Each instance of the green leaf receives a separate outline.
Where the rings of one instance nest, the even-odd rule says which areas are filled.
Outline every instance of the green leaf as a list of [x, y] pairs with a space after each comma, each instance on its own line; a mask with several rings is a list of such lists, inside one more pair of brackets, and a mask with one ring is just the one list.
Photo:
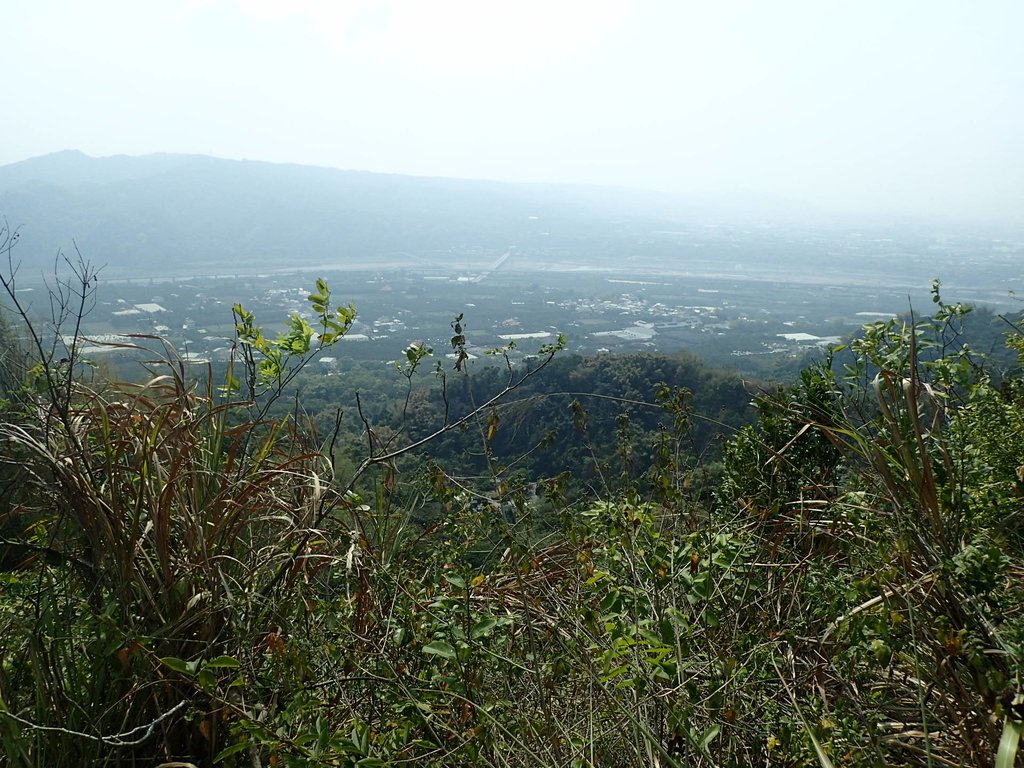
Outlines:
[[702, 752], [707, 752], [711, 743], [719, 734], [721, 729], [719, 724], [715, 724], [708, 729], [700, 740], [699, 744]]
[[493, 617], [485, 617], [474, 624], [470, 631], [470, 638], [477, 639], [489, 635], [493, 629], [497, 626], [497, 620]]
[[1008, 716], [1005, 721], [1003, 731], [999, 745], [995, 764], [995, 768], [1011, 768], [1015, 765], [1021, 733], [1024, 729], [1024, 722], [1014, 720]]
[[245, 750], [250, 745], [246, 740], [232, 745], [224, 749], [214, 758], [213, 762], [218, 763], [229, 757]]
[[434, 641], [423, 647], [423, 653], [429, 655], [435, 655], [446, 659], [453, 660], [457, 659], [457, 653], [454, 647], [448, 643], [443, 641]]
[[367, 726], [357, 723], [353, 728], [351, 735], [351, 742], [354, 746], [359, 754], [366, 755], [369, 750], [369, 744], [370, 730]]
[[459, 589], [466, 589], [466, 583], [464, 578], [458, 575], [444, 574], [444, 579], [449, 583]]
[[195, 672], [195, 667], [182, 659], [175, 657], [163, 657], [159, 659], [162, 664], [172, 670], [181, 674], [191, 674]]
[[201, 688], [206, 691], [212, 691], [216, 686], [217, 681], [215, 675], [209, 669], [203, 668], [198, 672], [198, 681]]
[[608, 682], [629, 670], [629, 666], [625, 664], [614, 667], [606, 673], [601, 675], [601, 682]]
[[211, 660], [205, 664], [205, 668], [236, 668], [240, 667], [240, 663], [235, 659], [229, 656], [220, 656]]

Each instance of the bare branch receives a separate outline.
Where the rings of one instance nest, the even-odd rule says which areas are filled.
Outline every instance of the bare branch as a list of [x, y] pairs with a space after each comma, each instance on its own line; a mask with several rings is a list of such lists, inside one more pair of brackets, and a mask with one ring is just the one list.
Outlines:
[[[151, 737], [157, 725], [178, 712], [185, 707], [187, 702], [183, 700], [166, 712], [159, 716], [148, 724], [142, 725], [122, 733], [106, 736], [90, 734], [61, 727], [39, 725], [18, 716], [8, 711], [0, 709], [0, 714], [32, 730], [47, 732], [55, 732], [89, 740], [113, 747], [126, 747], [139, 745]], [[131, 738], [140, 733], [139, 738]]]

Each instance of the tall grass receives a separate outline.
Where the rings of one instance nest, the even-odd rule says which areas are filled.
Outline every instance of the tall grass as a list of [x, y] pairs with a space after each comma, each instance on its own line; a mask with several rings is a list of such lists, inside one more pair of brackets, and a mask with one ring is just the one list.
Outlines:
[[[1017, 398], [993, 389], [962, 350], [934, 355], [964, 309], [939, 302], [939, 312], [924, 322], [879, 324], [857, 342], [856, 355], [844, 379], [826, 365], [805, 374], [802, 390], [761, 402], [768, 436], [776, 441], [758, 471], [749, 454], [734, 454], [737, 472], [747, 472], [747, 507], [764, 521], [757, 548], [765, 569], [785, 570], [794, 586], [776, 597], [773, 634], [781, 638], [773, 661], [791, 708], [788, 721], [799, 724], [809, 746], [808, 758], [821, 764], [994, 765], [1003, 727], [1021, 716], [1009, 706], [1021, 685], [1022, 594], [1019, 579], [1023, 556], [1011, 517], [993, 514], [992, 504], [1013, 508], [1019, 487], [1014, 466], [996, 465], [994, 445], [1020, 444], [1019, 433], [1012, 430], [1022, 406]], [[770, 507], [763, 498], [754, 503], [759, 488], [766, 489]], [[827, 486], [819, 481], [827, 474], [836, 479]], [[823, 473], [817, 463], [833, 467]]]
[[[59, 722], [66, 729], [94, 736], [122, 732], [127, 725], [152, 721], [191, 696], [162, 659], [207, 660], [234, 655], [258, 642], [274, 612], [273, 599], [253, 600], [263, 583], [270, 580], [324, 504], [332, 502], [329, 469], [321, 455], [294, 438], [294, 422], [249, 422], [233, 403], [216, 403], [212, 379], [196, 382], [185, 362], [171, 353], [149, 367], [150, 377], [142, 384], [107, 385], [96, 390], [76, 383], [67, 421], [74, 434], [39, 427], [40, 419], [7, 421], [0, 428], [6, 455], [17, 456], [22, 476], [19, 505], [8, 514], [22, 532], [27, 551], [36, 555], [36, 567], [8, 577], [9, 600], [4, 608], [0, 694], [7, 709], [37, 723]], [[218, 717], [210, 716], [192, 724], [185, 718], [164, 722], [140, 749], [143, 754], [199, 755], [220, 742]], [[103, 741], [67, 737], [57, 750], [69, 762], [83, 748], [87, 757], [103, 750]], [[17, 734], [38, 744], [29, 754], [35, 764], [52, 764], [49, 740], [30, 730]], [[316, 544], [312, 539], [293, 567], [300, 569]], [[240, 451], [243, 439], [255, 441], [248, 451]]]

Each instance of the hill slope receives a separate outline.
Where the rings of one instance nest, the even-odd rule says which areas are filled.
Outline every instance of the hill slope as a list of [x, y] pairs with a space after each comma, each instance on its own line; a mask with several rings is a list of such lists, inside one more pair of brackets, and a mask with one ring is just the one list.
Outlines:
[[665, 221], [708, 214], [691, 201], [662, 194], [602, 188], [509, 183], [403, 176], [185, 155], [94, 158], [68, 150], [0, 167], [0, 213], [24, 233], [19, 255], [29, 265], [49, 263], [58, 248], [69, 248], [72, 238], [91, 259], [107, 265], [107, 274], [186, 274], [191, 270], [299, 267], [330, 263], [446, 264], [454, 260], [466, 266], [492, 263], [509, 245], [577, 248], [582, 243], [621, 236], [623, 220]]

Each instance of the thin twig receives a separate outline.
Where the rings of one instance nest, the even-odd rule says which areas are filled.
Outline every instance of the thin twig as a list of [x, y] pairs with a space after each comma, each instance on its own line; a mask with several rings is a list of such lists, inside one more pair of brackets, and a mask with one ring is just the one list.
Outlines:
[[[0, 710], [0, 713], [24, 726], [34, 730], [48, 732], [55, 732], [86, 739], [110, 746], [119, 747], [137, 746], [151, 737], [157, 725], [175, 714], [186, 706], [187, 702], [183, 700], [148, 724], [139, 726], [123, 733], [107, 736], [100, 736], [55, 726], [45, 726], [34, 723], [5, 710]], [[127, 740], [142, 730], [143, 734], [136, 739]]]

